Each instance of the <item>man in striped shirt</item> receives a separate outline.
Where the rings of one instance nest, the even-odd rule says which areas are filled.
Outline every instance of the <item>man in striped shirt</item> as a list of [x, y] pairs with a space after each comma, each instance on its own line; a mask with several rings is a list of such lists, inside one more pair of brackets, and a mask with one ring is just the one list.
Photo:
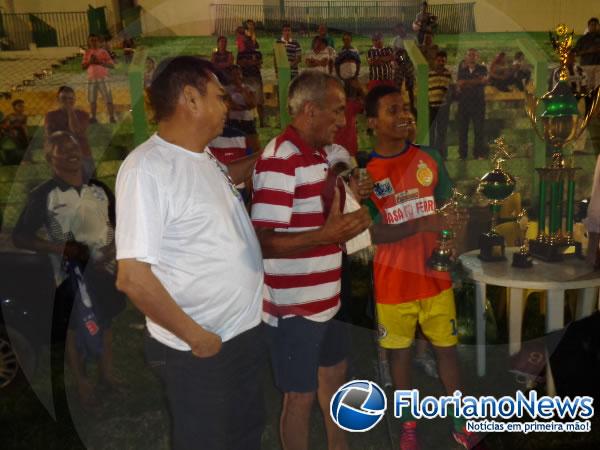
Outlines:
[[290, 66], [291, 74], [291, 78], [293, 79], [298, 76], [298, 67], [302, 57], [302, 50], [300, 44], [296, 40], [292, 39], [292, 32], [290, 24], [285, 24], [282, 28], [282, 37], [275, 42], [280, 43], [285, 45], [287, 56]]
[[383, 84], [394, 85], [394, 72], [393, 68], [394, 52], [391, 47], [383, 47], [383, 36], [379, 32], [372, 36], [373, 47], [368, 51], [369, 75], [370, 82], [369, 80], [368, 88], [369, 90], [378, 85]]
[[[266, 285], [262, 319], [267, 323], [267, 333], [276, 385], [284, 394], [281, 422], [281, 437], [284, 448], [307, 449], [311, 408], [317, 393], [325, 421], [329, 448], [347, 449], [344, 433], [330, 419], [329, 400], [346, 378], [346, 357], [348, 349], [347, 329], [333, 319], [340, 307], [341, 244], [366, 229], [370, 224], [368, 213], [363, 209], [347, 214], [341, 214], [342, 194], [338, 189], [336, 179], [330, 171], [324, 146], [332, 144], [336, 133], [345, 123], [345, 96], [341, 83], [332, 75], [307, 70], [292, 81], [289, 91], [289, 108], [293, 119], [290, 126], [268, 144], [255, 168], [252, 219], [263, 251]], [[373, 187], [370, 181], [354, 188], [357, 195], [366, 198]]]
[[430, 118], [430, 146], [439, 152], [445, 160], [447, 157], [447, 151], [446, 136], [449, 118], [449, 112], [451, 101], [452, 76], [450, 72], [446, 67], [447, 59], [447, 53], [444, 51], [438, 51], [435, 57], [434, 64], [434, 68], [429, 71], [428, 88]]

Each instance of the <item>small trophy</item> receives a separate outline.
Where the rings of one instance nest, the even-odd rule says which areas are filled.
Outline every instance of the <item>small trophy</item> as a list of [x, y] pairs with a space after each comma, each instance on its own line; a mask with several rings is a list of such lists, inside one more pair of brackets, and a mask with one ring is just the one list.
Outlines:
[[490, 231], [481, 235], [479, 240], [480, 248], [479, 258], [484, 261], [500, 261], [505, 260], [505, 241], [503, 237], [497, 233], [496, 226], [498, 223], [498, 215], [503, 201], [509, 197], [515, 190], [516, 182], [513, 176], [506, 172], [502, 167], [503, 162], [511, 158], [504, 139], [499, 137], [494, 142], [496, 149], [492, 158], [494, 165], [494, 169], [483, 175], [478, 184], [477, 192], [484, 196], [489, 202], [492, 215], [491, 226]]
[[529, 252], [529, 245], [527, 237], [528, 220], [527, 211], [524, 209], [517, 215], [516, 222], [519, 228], [520, 234], [520, 241], [521, 245], [518, 252], [514, 253], [513, 256], [512, 266], [519, 268], [531, 268], [533, 264], [531, 256]]
[[[449, 229], [441, 230], [440, 236], [437, 242], [438, 246], [434, 249], [431, 256], [428, 261], [428, 266], [433, 270], [443, 272], [449, 272], [457, 264], [453, 242], [455, 236], [453, 231]], [[449, 215], [454, 215], [456, 223], [460, 223], [461, 215], [459, 211], [459, 202], [464, 196], [454, 187], [451, 198], [440, 208], [436, 210], [436, 214]]]
[[[533, 256], [549, 262], [561, 261], [565, 253], [569, 252], [569, 247], [574, 247], [576, 255], [580, 253], [580, 248], [573, 238], [575, 183], [575, 175], [578, 168], [566, 163], [563, 153], [564, 146], [577, 139], [584, 131], [600, 104], [600, 88], [596, 88], [587, 96], [590, 100], [585, 114], [581, 115], [578, 108], [578, 100], [573, 93], [568, 80], [569, 74], [567, 66], [567, 59], [573, 45], [573, 32], [565, 25], [560, 24], [555, 31], [555, 35], [551, 35], [552, 44], [560, 59], [559, 80], [553, 88], [539, 99], [530, 94], [526, 94], [526, 112], [538, 136], [552, 147], [551, 163], [545, 167], [536, 169], [540, 177], [539, 186], [538, 218], [539, 224], [537, 237], [529, 244]], [[538, 117], [538, 108], [541, 104], [542, 111]], [[543, 131], [537, 126], [541, 122]]]

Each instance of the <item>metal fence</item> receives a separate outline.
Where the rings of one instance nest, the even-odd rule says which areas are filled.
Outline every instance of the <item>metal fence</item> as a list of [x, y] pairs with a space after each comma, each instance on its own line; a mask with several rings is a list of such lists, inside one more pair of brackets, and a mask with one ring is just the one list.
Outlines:
[[0, 38], [5, 49], [16, 50], [28, 49], [30, 43], [34, 43], [39, 47], [75, 47], [85, 45], [89, 31], [88, 14], [84, 12], [59, 12], [35, 13], [0, 13]]
[[[409, 29], [420, 8], [421, 1], [384, 1], [348, 0], [344, 1], [287, 1], [281, 5], [236, 5], [222, 4], [214, 5], [215, 34], [230, 34], [247, 19], [253, 19], [262, 30], [278, 32], [284, 23], [288, 23], [298, 31], [312, 31], [321, 23], [326, 23], [330, 29], [366, 34], [375, 31], [389, 31], [399, 22]], [[454, 4], [436, 4], [429, 7], [430, 12], [438, 17], [438, 33], [475, 32], [474, 2]]]

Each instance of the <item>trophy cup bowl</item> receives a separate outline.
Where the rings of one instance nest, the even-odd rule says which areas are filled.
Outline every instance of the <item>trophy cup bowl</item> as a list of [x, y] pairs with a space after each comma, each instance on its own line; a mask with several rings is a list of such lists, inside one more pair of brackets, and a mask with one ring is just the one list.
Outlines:
[[454, 237], [454, 233], [450, 230], [443, 230], [440, 234], [439, 240], [437, 241], [438, 245], [434, 250], [428, 262], [429, 267], [433, 270], [443, 272], [449, 272], [456, 264], [456, 260], [451, 242]]
[[505, 259], [505, 245], [504, 238], [496, 232], [497, 218], [502, 202], [514, 192], [516, 186], [516, 182], [513, 176], [504, 171], [501, 167], [502, 160], [498, 159], [495, 169], [483, 175], [478, 184], [477, 191], [489, 201], [492, 214], [491, 228], [489, 232], [482, 234], [479, 241], [480, 247], [480, 253], [479, 258], [484, 261], [500, 261]]
[[499, 204], [507, 198], [514, 192], [515, 186], [515, 179], [501, 168], [497, 168], [487, 173], [480, 179], [477, 190], [482, 195], [493, 204]]

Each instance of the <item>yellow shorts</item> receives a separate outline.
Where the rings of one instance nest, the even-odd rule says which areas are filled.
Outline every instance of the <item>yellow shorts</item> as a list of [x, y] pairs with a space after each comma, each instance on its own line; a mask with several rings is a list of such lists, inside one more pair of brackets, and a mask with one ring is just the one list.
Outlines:
[[415, 301], [398, 304], [377, 304], [379, 340], [381, 347], [389, 349], [402, 349], [410, 347], [414, 341], [417, 323], [419, 324], [423, 332], [432, 345], [440, 347], [449, 347], [457, 344], [457, 327], [454, 297], [452, 289], [448, 289], [435, 296]]

